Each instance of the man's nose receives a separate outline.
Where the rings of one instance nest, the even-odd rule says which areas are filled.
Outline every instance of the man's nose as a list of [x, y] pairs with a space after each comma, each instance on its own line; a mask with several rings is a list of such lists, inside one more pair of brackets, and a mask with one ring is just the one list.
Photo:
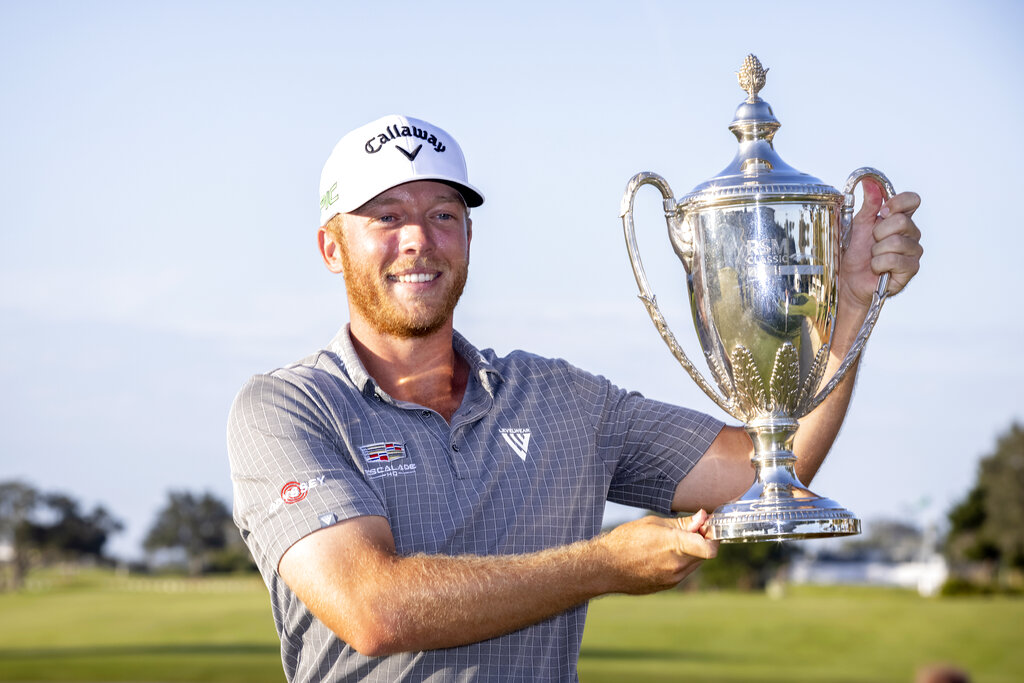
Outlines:
[[417, 253], [429, 250], [433, 245], [433, 238], [431, 232], [424, 219], [411, 219], [402, 226], [401, 233], [400, 249], [404, 253]]

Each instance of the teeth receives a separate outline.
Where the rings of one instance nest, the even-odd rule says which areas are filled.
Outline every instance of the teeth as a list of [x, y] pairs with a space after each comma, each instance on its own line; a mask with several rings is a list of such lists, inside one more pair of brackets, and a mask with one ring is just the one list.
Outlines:
[[436, 279], [437, 274], [415, 273], [411, 274], [396, 276], [395, 278], [398, 282], [407, 283], [419, 283], [428, 282]]

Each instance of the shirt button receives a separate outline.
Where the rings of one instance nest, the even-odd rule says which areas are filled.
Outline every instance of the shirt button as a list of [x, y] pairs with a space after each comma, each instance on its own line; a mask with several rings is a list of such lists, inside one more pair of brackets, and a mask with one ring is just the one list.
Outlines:
[[451, 447], [454, 452], [459, 452], [459, 446], [457, 443], [453, 443]]
[[421, 412], [421, 416], [424, 417], [429, 417], [431, 413], [430, 412], [429, 410], [422, 410]]

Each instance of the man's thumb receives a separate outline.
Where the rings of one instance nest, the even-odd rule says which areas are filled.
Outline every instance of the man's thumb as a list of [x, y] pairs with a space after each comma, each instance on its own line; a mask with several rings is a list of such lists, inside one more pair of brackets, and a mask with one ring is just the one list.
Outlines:
[[866, 178], [861, 182], [861, 186], [863, 193], [863, 203], [859, 214], [872, 217], [878, 214], [884, 200], [883, 189], [872, 179]]
[[680, 518], [679, 520], [680, 526], [684, 531], [701, 534], [701, 527], [708, 521], [708, 513], [702, 509], [690, 517]]

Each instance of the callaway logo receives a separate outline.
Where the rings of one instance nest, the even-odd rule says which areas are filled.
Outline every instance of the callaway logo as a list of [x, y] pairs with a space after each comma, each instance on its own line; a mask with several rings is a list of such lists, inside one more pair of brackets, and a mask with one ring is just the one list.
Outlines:
[[[372, 154], [378, 152], [389, 142], [401, 137], [413, 137], [423, 140], [438, 152], [444, 152], [446, 147], [436, 136], [425, 129], [418, 128], [414, 126], [394, 126], [388, 125], [385, 133], [380, 133], [368, 140], [365, 145], [365, 153]], [[411, 161], [419, 153], [419, 147], [412, 152], [403, 152]]]
[[396, 149], [404, 155], [408, 159], [411, 161], [415, 160], [415, 159], [422, 147], [422, 144], [420, 144], [411, 152], [406, 151], [403, 147], [397, 147]]
[[501, 428], [499, 431], [506, 442], [521, 459], [525, 462], [530, 441], [531, 433], [528, 428]]

